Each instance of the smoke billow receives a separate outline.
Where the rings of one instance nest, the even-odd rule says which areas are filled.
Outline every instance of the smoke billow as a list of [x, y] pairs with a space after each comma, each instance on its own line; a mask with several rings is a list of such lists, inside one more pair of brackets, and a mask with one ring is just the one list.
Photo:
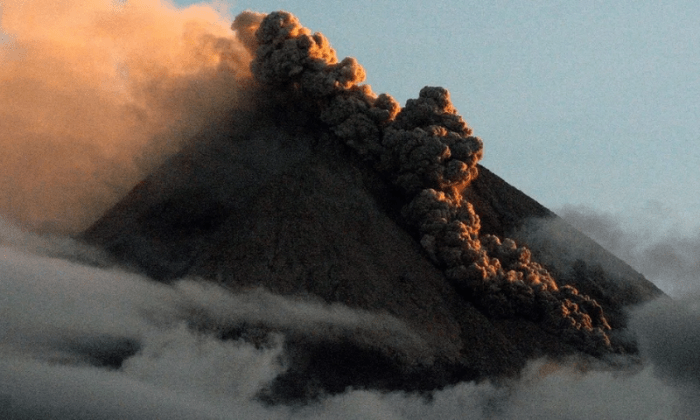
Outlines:
[[675, 219], [669, 209], [649, 209], [643, 212], [639, 221], [630, 224], [629, 218], [611, 213], [605, 213], [581, 206], [566, 206], [558, 212], [562, 218], [580, 231], [585, 233], [608, 250], [635, 268], [671, 296], [679, 298], [696, 292], [700, 285], [700, 258], [700, 235], [697, 228], [692, 229], [684, 228], [671, 222]]
[[[284, 11], [263, 16], [249, 12], [238, 15], [232, 28], [244, 32], [245, 44], [253, 56], [251, 70], [256, 81], [275, 90], [294, 94], [296, 107], [300, 101], [310, 103], [309, 108], [327, 126], [327, 130], [369, 162], [404, 194], [405, 204], [403, 211], [405, 218], [419, 234], [421, 243], [434, 262], [443, 269], [447, 277], [484, 311], [501, 318], [523, 317], [535, 321], [541, 321], [546, 328], [594, 354], [610, 351], [612, 347], [606, 332], [610, 327], [599, 304], [570, 286], [558, 287], [555, 281], [543, 267], [531, 260], [529, 251], [508, 238], [504, 241], [489, 235], [479, 236], [480, 222], [471, 205], [462, 195], [462, 191], [477, 175], [477, 163], [482, 157], [483, 145], [453, 107], [447, 90], [437, 87], [424, 87], [418, 99], [409, 100], [403, 109], [388, 94], [376, 95], [368, 85], [358, 85], [366, 78], [363, 68], [351, 57], [339, 61], [326, 38], [303, 27], [294, 16]], [[250, 34], [254, 21], [260, 21], [254, 43]]]
[[208, 6], [195, 6], [182, 10], [157, 0], [129, 1], [96, 0], [84, 1], [2, 1], [1, 31], [5, 40], [0, 47], [0, 144], [3, 151], [0, 165], [0, 210], [5, 216], [30, 228], [74, 233], [85, 228], [127, 192], [168, 155], [179, 149], [184, 141], [227, 115], [231, 109], [242, 106], [242, 87], [249, 76], [249, 55], [230, 30], [226, 21]]

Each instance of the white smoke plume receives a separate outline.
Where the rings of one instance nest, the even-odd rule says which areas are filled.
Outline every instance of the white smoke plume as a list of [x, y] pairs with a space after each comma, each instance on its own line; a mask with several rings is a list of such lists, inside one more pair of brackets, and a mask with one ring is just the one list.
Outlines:
[[630, 221], [627, 215], [596, 211], [585, 206], [567, 206], [558, 211], [561, 217], [574, 227], [587, 235], [650, 279], [670, 296], [679, 297], [694, 293], [700, 289], [700, 258], [700, 230], [696, 227], [685, 227], [673, 222], [674, 218], [671, 210], [659, 206], [642, 211], [638, 221]]

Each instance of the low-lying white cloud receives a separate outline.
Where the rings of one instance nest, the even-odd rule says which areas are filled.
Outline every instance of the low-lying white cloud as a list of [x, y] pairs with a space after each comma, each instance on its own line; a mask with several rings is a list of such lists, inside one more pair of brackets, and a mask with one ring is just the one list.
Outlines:
[[[634, 312], [632, 324], [640, 340], [647, 363], [634, 369], [609, 370], [569, 362], [533, 361], [519, 378], [503, 383], [461, 383], [424, 395], [352, 389], [302, 405], [266, 405], [254, 397], [284, 371], [284, 334], [317, 334], [327, 340], [356, 339], [364, 334], [387, 337], [385, 344], [409, 353], [421, 349], [420, 341], [399, 321], [387, 315], [352, 310], [343, 306], [276, 296], [259, 289], [235, 292], [189, 279], [167, 286], [119, 269], [76, 262], [75, 253], [87, 251], [65, 238], [48, 237], [25, 232], [7, 225], [0, 229], [0, 352], [0, 405], [8, 419], [46, 418], [51, 419], [143, 419], [161, 416], [176, 419], [425, 419], [607, 418], [616, 419], [636, 418], [649, 419], [685, 418], [697, 408], [700, 363], [695, 355], [699, 300], [656, 302]], [[215, 330], [229, 328], [239, 322], [262, 325], [277, 331], [262, 347], [240, 340], [219, 340]], [[95, 367], [89, 350], [118, 351], [125, 341], [134, 345], [120, 366]], [[192, 329], [205, 320], [217, 328]]]
[[568, 206], [556, 211], [564, 220], [591, 238], [636, 269], [672, 297], [680, 297], [700, 291], [700, 231], [697, 226], [690, 227], [678, 222], [671, 210], [658, 206], [640, 212], [636, 220], [631, 220], [628, 215], [597, 211], [586, 206]]

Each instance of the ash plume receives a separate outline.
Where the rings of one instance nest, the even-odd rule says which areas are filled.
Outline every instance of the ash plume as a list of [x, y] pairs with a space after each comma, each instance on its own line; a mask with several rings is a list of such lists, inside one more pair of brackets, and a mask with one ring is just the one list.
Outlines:
[[[462, 195], [462, 190], [478, 175], [477, 164], [483, 153], [482, 142], [467, 125], [451, 103], [448, 91], [439, 87], [425, 87], [420, 91], [419, 98], [411, 100], [402, 109], [390, 95], [374, 93], [369, 86], [360, 84], [365, 78], [364, 70], [353, 57], [339, 60], [326, 38], [303, 27], [294, 16], [286, 12], [274, 12], [262, 18], [261, 14], [245, 13], [238, 15], [231, 28], [240, 32], [253, 58], [251, 68], [255, 81], [267, 88], [283, 92], [295, 98], [294, 106], [300, 107], [299, 100], [325, 125], [336, 141], [344, 143], [370, 164], [401, 192], [404, 202], [402, 214], [417, 235], [425, 251], [447, 276], [468, 298], [489, 315], [501, 318], [521, 317], [540, 322], [550, 331], [594, 354], [599, 354], [613, 350], [606, 331], [610, 329], [600, 304], [570, 286], [559, 287], [547, 270], [532, 260], [530, 252], [512, 240], [479, 234], [480, 221], [472, 206]], [[259, 21], [254, 43], [251, 36], [253, 23]]]

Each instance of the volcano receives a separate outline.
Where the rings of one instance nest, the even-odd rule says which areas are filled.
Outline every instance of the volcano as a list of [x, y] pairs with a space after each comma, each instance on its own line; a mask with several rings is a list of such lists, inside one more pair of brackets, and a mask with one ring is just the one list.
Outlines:
[[466, 380], [496, 379], [517, 375], [529, 360], [541, 357], [562, 358], [574, 355], [590, 360], [616, 360], [615, 355], [636, 356], [636, 343], [626, 331], [626, 308], [657, 298], [663, 293], [638, 273], [531, 198], [478, 164], [484, 146], [455, 110], [445, 89], [427, 86], [402, 108], [388, 94], [377, 95], [363, 82], [365, 70], [351, 57], [338, 61], [326, 38], [305, 28], [288, 12], [264, 15], [247, 12], [237, 17], [232, 29], [254, 58], [250, 67], [254, 81], [244, 89], [250, 104], [203, 130], [81, 235], [82, 239], [107, 250], [117, 262], [163, 283], [189, 277], [215, 283], [235, 292], [256, 290], [335, 307], [347, 307], [380, 317], [387, 327], [372, 331], [359, 329], [331, 335], [264, 324], [239, 324], [216, 332], [221, 339], [244, 338], [265, 347], [267, 335], [277, 331], [284, 335], [286, 373], [274, 382], [263, 398], [306, 398], [326, 392], [341, 392], [348, 387], [388, 390], [431, 390]]

